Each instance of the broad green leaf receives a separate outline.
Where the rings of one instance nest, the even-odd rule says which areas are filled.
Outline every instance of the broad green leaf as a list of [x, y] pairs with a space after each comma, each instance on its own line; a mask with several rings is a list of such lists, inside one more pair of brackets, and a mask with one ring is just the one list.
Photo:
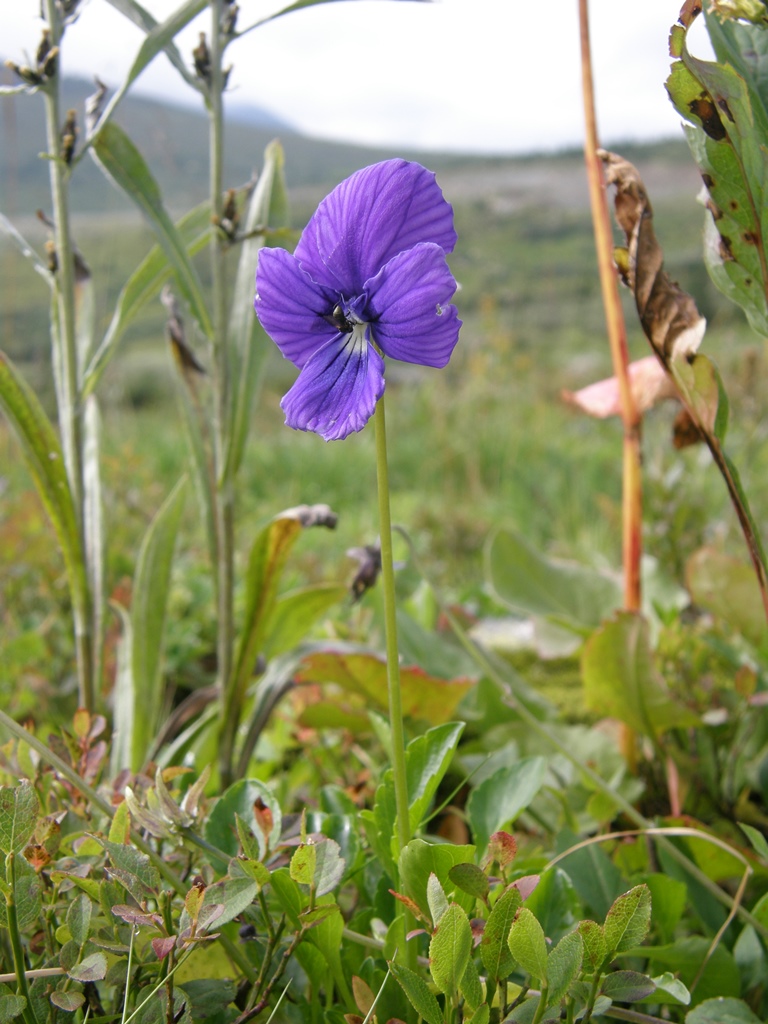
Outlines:
[[606, 917], [604, 931], [607, 948], [611, 956], [641, 944], [650, 928], [651, 906], [651, 892], [644, 883], [633, 888], [615, 900]]
[[514, 968], [514, 960], [509, 950], [507, 940], [517, 913], [522, 901], [518, 889], [511, 885], [497, 899], [487, 919], [480, 945], [480, 954], [483, 965], [490, 978], [501, 980], [506, 978]]
[[745, 834], [756, 853], [768, 864], [768, 842], [762, 832], [750, 825], [740, 822], [739, 826]]
[[685, 403], [694, 413], [697, 420], [707, 432], [719, 441], [724, 442], [728, 424], [729, 404], [722, 380], [716, 367], [707, 357], [701, 354], [690, 357], [673, 358], [670, 363], [672, 375]]
[[141, 903], [148, 898], [156, 898], [160, 885], [160, 878], [157, 868], [153, 866], [148, 856], [142, 853], [131, 845], [112, 842], [101, 837], [96, 837], [97, 841], [107, 852], [113, 867], [112, 873], [126, 886], [137, 901]]
[[[124, 332], [147, 302], [155, 298], [173, 272], [164, 249], [159, 245], [155, 245], [129, 278], [120, 292], [112, 318], [102, 341], [87, 366], [83, 376], [83, 388], [86, 395], [90, 394], [98, 383], [102, 373], [114, 355]], [[210, 205], [207, 201], [195, 207], [175, 224], [178, 235], [190, 256], [194, 255], [207, 245], [210, 239]]]
[[250, 878], [225, 878], [206, 887], [202, 904], [202, 908], [219, 905], [223, 906], [223, 911], [215, 919], [216, 928], [232, 920], [246, 910], [254, 901], [258, 895], [259, 887], [258, 883]]
[[464, 892], [478, 899], [487, 900], [490, 886], [487, 875], [477, 865], [465, 863], [454, 866], [449, 873], [450, 880]]
[[572, 983], [581, 969], [583, 953], [583, 942], [581, 934], [577, 931], [565, 935], [549, 953], [547, 961], [548, 1003], [553, 1006], [558, 1006], [568, 991]]
[[527, 757], [510, 766], [499, 769], [473, 789], [467, 803], [467, 813], [474, 840], [481, 854], [485, 850], [490, 836], [515, 819], [530, 803], [543, 784], [548, 763], [542, 756]]
[[704, 13], [707, 31], [720, 64], [730, 64], [750, 89], [752, 106], [761, 106], [765, 115], [768, 116], [768, 35], [762, 25], [755, 25], [745, 22], [722, 19], [705, 7]]
[[300, 915], [304, 906], [304, 898], [298, 885], [290, 876], [288, 868], [281, 868], [271, 873], [271, 882], [272, 890], [292, 928], [296, 929], [300, 927]]
[[[18, 929], [23, 931], [38, 924], [42, 911], [42, 882], [32, 866], [18, 853], [8, 855], [6, 862], [7, 876], [2, 888], [6, 889], [9, 882], [15, 908]], [[0, 901], [0, 925], [7, 926], [5, 901]], [[6, 893], [6, 900], [11, 897]]]
[[489, 1024], [490, 1016], [490, 1006], [486, 1003], [482, 1003], [474, 1012], [471, 1017], [464, 1017], [465, 1024]]
[[150, 755], [152, 744], [160, 726], [164, 697], [161, 672], [161, 663], [167, 606], [174, 548], [185, 497], [186, 479], [182, 478], [158, 511], [144, 537], [139, 554], [133, 590], [130, 618], [130, 635], [124, 638], [130, 645], [130, 671], [127, 662], [122, 662], [126, 671], [118, 674], [119, 691], [115, 695], [116, 706], [123, 712], [128, 712], [127, 720], [116, 717], [117, 727], [116, 746], [120, 760], [113, 763], [117, 769], [128, 768], [139, 772]]
[[519, 911], [513, 924], [507, 941], [511, 954], [523, 970], [543, 984], [547, 982], [547, 945], [543, 930], [539, 922], [527, 907], [523, 907]]
[[740, 999], [719, 997], [704, 1001], [686, 1015], [684, 1024], [762, 1024], [761, 1018], [757, 1017], [747, 1004]]
[[274, 140], [267, 145], [264, 156], [264, 166], [251, 196], [243, 224], [244, 240], [241, 244], [228, 328], [228, 344], [232, 359], [233, 380], [235, 384], [231, 406], [230, 445], [226, 457], [226, 476], [233, 478], [241, 464], [251, 420], [251, 409], [261, 377], [266, 353], [272, 349], [272, 343], [259, 323], [253, 308], [255, 290], [254, 279], [259, 251], [265, 245], [265, 236], [259, 231], [285, 227], [288, 222], [288, 204], [284, 168], [284, 154], [280, 141]]
[[587, 706], [605, 716], [615, 717], [643, 735], [653, 737], [672, 728], [692, 726], [698, 723], [698, 716], [672, 697], [654, 669], [648, 625], [643, 617], [634, 612], [620, 612], [596, 631], [586, 643], [582, 653], [582, 675]]
[[448, 908], [449, 904], [442, 886], [439, 880], [435, 874], [431, 872], [428, 879], [426, 893], [427, 900], [430, 915], [433, 925], [437, 925], [445, 912]]
[[645, 880], [651, 894], [653, 924], [659, 931], [662, 941], [672, 941], [675, 930], [681, 918], [686, 905], [687, 893], [685, 884], [678, 880], [662, 873], [655, 873], [648, 876]]
[[0, 787], [0, 851], [5, 854], [17, 853], [25, 848], [33, 836], [39, 815], [39, 802], [33, 786], [29, 781], [23, 780], [18, 787]]
[[589, 973], [596, 974], [600, 971], [605, 962], [607, 954], [607, 947], [602, 926], [593, 920], [584, 920], [579, 922], [578, 929], [582, 937], [585, 968]]
[[92, 902], [84, 892], [78, 895], [69, 905], [66, 918], [68, 928], [73, 939], [81, 948], [89, 938], [92, 907]]
[[635, 1002], [650, 996], [656, 991], [655, 981], [647, 976], [634, 971], [616, 971], [607, 975], [602, 984], [600, 991], [615, 1002]]
[[340, 855], [339, 845], [332, 838], [326, 838], [314, 843], [316, 857], [313, 881], [317, 896], [322, 896], [329, 893], [338, 886], [344, 873], [346, 865], [344, 860]]
[[408, 744], [406, 756], [407, 785], [409, 804], [410, 829], [412, 833], [420, 827], [435, 794], [449, 767], [464, 728], [464, 723], [448, 723], [428, 730]]
[[104, 979], [107, 972], [108, 964], [106, 955], [102, 952], [95, 952], [86, 957], [67, 972], [70, 978], [77, 981], [84, 982], [92, 982]]
[[[475, 861], [475, 846], [456, 846], [449, 844], [431, 844], [419, 839], [413, 839], [401, 852], [399, 862], [400, 881], [403, 893], [415, 902], [426, 917], [431, 917], [427, 891], [430, 876], [433, 872], [446, 893], [450, 894], [454, 887], [450, 884], [449, 871], [455, 864]], [[461, 892], [455, 892], [454, 897], [455, 902], [468, 912], [473, 911], [475, 900]]]
[[713, 614], [740, 632], [754, 644], [759, 645], [766, 640], [766, 621], [759, 588], [753, 568], [747, 563], [739, 561], [712, 547], [704, 547], [695, 552], [688, 560], [686, 567], [686, 585], [695, 603]]
[[114, 124], [108, 123], [100, 130], [92, 148], [93, 155], [108, 177], [129, 196], [149, 220], [172, 268], [179, 288], [205, 337], [211, 338], [212, 328], [199, 279], [189, 257], [186, 246], [166, 210], [158, 186], [141, 154], [123, 130]]
[[464, 999], [467, 1006], [473, 1011], [483, 1002], [483, 988], [477, 968], [471, 956], [469, 957], [465, 971], [459, 986], [460, 992]]
[[660, 1004], [683, 1005], [690, 1005], [692, 995], [680, 979], [670, 972], [666, 972], [651, 979], [655, 986], [655, 992], [646, 1000]]
[[50, 996], [51, 1002], [57, 1007], [65, 1012], [74, 1012], [82, 1006], [85, 1001], [85, 997], [82, 992], [76, 991], [61, 990], [57, 989], [52, 992]]
[[440, 991], [450, 998], [457, 992], [471, 955], [473, 942], [471, 927], [466, 913], [458, 904], [452, 903], [442, 916], [432, 935], [429, 947], [430, 970], [433, 980]]
[[584, 566], [547, 559], [520, 536], [508, 530], [499, 530], [492, 538], [486, 550], [487, 574], [494, 591], [501, 602], [515, 612], [542, 617], [580, 632], [594, 628], [612, 611], [622, 605], [621, 586], [618, 580]]
[[733, 67], [696, 59], [688, 52], [684, 38], [676, 45], [680, 60], [673, 65], [667, 86], [672, 101], [683, 117], [695, 126], [687, 132], [692, 151], [704, 178], [712, 206], [707, 215], [709, 236], [705, 249], [706, 261], [714, 282], [727, 296], [741, 305], [755, 330], [764, 335], [768, 329], [768, 309], [765, 290], [766, 282], [764, 241], [766, 221], [764, 195], [764, 156], [759, 140], [768, 137], [768, 117], [762, 103], [753, 103], [746, 83]]
[[[164, 21], [155, 25], [149, 32], [139, 48], [126, 77], [119, 88], [103, 111], [85, 143], [90, 145], [109, 126], [109, 121], [119, 103], [128, 91], [132, 83], [158, 54], [172, 45], [174, 37], [191, 21], [207, 7], [207, 0], [187, 0]], [[146, 20], [144, 28], [149, 26]]]
[[[382, 657], [338, 643], [333, 651], [323, 651], [310, 654], [304, 658], [296, 677], [298, 683], [332, 683], [351, 693], [360, 695], [373, 707], [386, 710], [388, 706], [387, 689], [386, 660]], [[443, 723], [455, 716], [457, 705], [475, 684], [472, 680], [465, 678], [449, 680], [430, 675], [416, 667], [402, 666], [401, 671], [401, 684], [403, 711], [405, 715], [426, 721], [433, 725]]]
[[315, 877], [316, 855], [315, 845], [302, 843], [294, 852], [289, 865], [290, 877], [299, 884], [311, 886]]
[[22, 996], [10, 994], [4, 994], [0, 996], [0, 1024], [6, 1024], [21, 1014], [25, 1009], [28, 1001]]
[[436, 998], [422, 977], [403, 965], [390, 960], [389, 967], [392, 974], [401, 986], [411, 1004], [420, 1016], [429, 1024], [443, 1024], [443, 1015]]
[[335, 606], [340, 604], [347, 598], [348, 588], [336, 584], [322, 583], [299, 589], [277, 599], [265, 631], [265, 655], [271, 658], [291, 650], [306, 638], [315, 623]]
[[235, 829], [235, 816], [239, 815], [245, 824], [253, 833], [258, 844], [259, 860], [264, 860], [267, 854], [275, 849], [281, 833], [282, 817], [279, 805], [271, 791], [264, 783], [255, 779], [241, 779], [228, 788], [214, 806], [205, 824], [204, 833], [206, 840], [229, 857], [235, 857], [238, 852], [238, 841]]
[[74, 605], [84, 609], [88, 606], [86, 569], [79, 537], [76, 515], [60, 445], [57, 436], [36, 395], [6, 356], [0, 352], [0, 405], [21, 443], [24, 458], [55, 531], [65, 563]]
[[[564, 863], [570, 883], [589, 912], [601, 919], [607, 914], [613, 902], [626, 888], [628, 883], [614, 863], [607, 855], [600, 844], [593, 843], [569, 853]], [[568, 830], [564, 830], [557, 836], [556, 851], [559, 855], [569, 850], [578, 843], [578, 838]], [[546, 886], [549, 872], [545, 872], [540, 883]]]

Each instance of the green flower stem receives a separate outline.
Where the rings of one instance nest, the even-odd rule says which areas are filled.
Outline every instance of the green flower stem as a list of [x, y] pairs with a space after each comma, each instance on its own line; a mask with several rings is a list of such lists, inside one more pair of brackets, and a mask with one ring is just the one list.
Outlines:
[[[224, 85], [222, 65], [223, 49], [221, 27], [223, 0], [211, 0], [210, 81], [208, 97], [209, 125], [209, 178], [212, 231], [210, 248], [213, 331], [211, 342], [213, 369], [213, 438], [215, 477], [213, 500], [216, 559], [217, 649], [218, 686], [222, 705], [226, 707], [230, 701], [230, 691], [236, 682], [233, 676], [234, 626], [233, 605], [234, 575], [234, 487], [227, 465], [230, 388], [230, 354], [227, 347], [227, 319], [224, 256], [224, 241], [218, 226], [222, 216], [223, 202], [223, 155], [224, 133], [223, 98]], [[220, 748], [220, 770], [222, 787], [227, 788], [233, 780], [234, 749], [239, 716], [224, 715]]]
[[382, 577], [384, 602], [389, 713], [392, 745], [392, 766], [394, 778], [397, 819], [397, 835], [398, 847], [402, 851], [410, 840], [409, 801], [407, 787], [404, 726], [403, 722], [397, 629], [393, 553], [384, 400], [383, 394], [378, 402], [374, 413]]
[[[61, 438], [67, 475], [75, 509], [82, 551], [86, 550], [83, 535], [83, 510], [84, 504], [82, 415], [78, 378], [75, 303], [74, 247], [71, 234], [67, 183], [70, 171], [59, 156], [61, 123], [59, 93], [60, 76], [56, 72], [42, 91], [45, 103], [47, 143], [55, 236], [56, 271], [52, 313], [53, 363]], [[94, 710], [94, 695], [91, 611], [89, 594], [70, 580], [74, 619], [79, 698], [80, 705], [90, 711]], [[45, 16], [49, 26], [51, 47], [60, 46], [63, 31], [60, 13], [55, 0], [44, 0]]]

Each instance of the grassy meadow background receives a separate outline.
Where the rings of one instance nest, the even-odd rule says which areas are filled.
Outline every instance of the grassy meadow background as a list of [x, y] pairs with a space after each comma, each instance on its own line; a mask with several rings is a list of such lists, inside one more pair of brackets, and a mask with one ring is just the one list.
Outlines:
[[[582, 155], [571, 153], [512, 159], [375, 151], [305, 139], [277, 125], [258, 128], [241, 121], [229, 124], [226, 184], [243, 185], [258, 166], [266, 141], [278, 134], [285, 147], [293, 226], [300, 231], [319, 199], [352, 170], [391, 155], [414, 157], [433, 169], [455, 212], [459, 241], [450, 263], [461, 288], [456, 298], [464, 324], [459, 346], [446, 372], [388, 364], [388, 416], [394, 520], [410, 533], [422, 567], [447, 596], [479, 614], [498, 614], [483, 582], [482, 547], [495, 526], [511, 525], [548, 553], [620, 569], [621, 430], [618, 421], [593, 421], [571, 410], [560, 395], [611, 374], [599, 292]], [[373, 430], [334, 444], [284, 428], [279, 400], [296, 375], [275, 349], [269, 352], [246, 459], [239, 513], [241, 555], [259, 523], [284, 508], [303, 502], [328, 502], [341, 516], [335, 533], [309, 531], [292, 563], [296, 581], [348, 580], [355, 569], [346, 549], [373, 542], [377, 534]], [[186, 453], [175, 397], [176, 376], [164, 334], [165, 309], [157, 301], [143, 310], [98, 389], [106, 436], [105, 482], [110, 524], [108, 593], [125, 590], [145, 526], [184, 469]], [[702, 264], [698, 174], [682, 139], [641, 147], [613, 147], [635, 162], [646, 182], [670, 273], [694, 296], [710, 323], [704, 346], [722, 368], [732, 404], [731, 449], [759, 524], [764, 527], [768, 502], [766, 423], [760, 421], [759, 402], [766, 352], [739, 312], [717, 294]], [[66, 588], [53, 537], [7, 425], [0, 421], [0, 672], [15, 710], [32, 710], [71, 674]], [[670, 440], [675, 407], [670, 403], [648, 415], [644, 429], [646, 546], [671, 582], [682, 585], [686, 558], [706, 542], [742, 555], [742, 542], [720, 481], [702, 447], [675, 452]], [[88, 159], [76, 169], [73, 191], [76, 241], [95, 277], [98, 324], [105, 330], [120, 287], [154, 242], [149, 230]], [[128, 97], [118, 117], [152, 166], [169, 207], [178, 215], [206, 197], [206, 121], [195, 113]], [[50, 212], [40, 98], [3, 97], [3, 145], [0, 151], [0, 208], [42, 251], [48, 233], [35, 211]], [[209, 613], [212, 588], [194, 502], [188, 502], [176, 569], [168, 654], [169, 671], [185, 686], [204, 679], [215, 632]], [[9, 245], [0, 246], [0, 329], [3, 347], [52, 409], [46, 286]], [[626, 295], [627, 322], [633, 358], [649, 354]], [[64, 105], [80, 108], [90, 86], [70, 81]], [[364, 613], [356, 611], [339, 630], [365, 629]], [[400, 587], [414, 589], [416, 573], [403, 571]]]

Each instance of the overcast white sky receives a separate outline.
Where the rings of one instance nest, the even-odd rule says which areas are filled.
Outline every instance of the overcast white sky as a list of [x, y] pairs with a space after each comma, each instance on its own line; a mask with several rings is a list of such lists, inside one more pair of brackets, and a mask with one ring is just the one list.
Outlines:
[[[440, 0], [432, 4], [387, 0], [348, 0], [298, 11], [260, 27], [231, 46], [233, 100], [263, 105], [307, 134], [362, 143], [429, 149], [508, 153], [557, 148], [582, 142], [577, 0]], [[681, 0], [591, 0], [592, 43], [601, 140], [650, 139], [678, 134], [680, 119], [667, 100], [664, 85], [670, 62], [667, 52], [668, 30], [677, 18]], [[84, 0], [79, 21], [68, 30], [64, 48], [65, 72], [98, 77], [117, 86], [140, 43], [140, 34], [104, 0]], [[39, 0], [0, 0], [0, 56], [22, 61], [24, 52], [34, 53], [40, 35]], [[138, 80], [135, 90], [184, 102], [198, 101], [162, 55]], [[240, 28], [249, 25], [279, 5], [276, 0], [240, 0]], [[178, 40], [183, 55], [190, 53], [209, 21], [205, 15]], [[172, 0], [141, 0], [157, 18], [164, 18], [178, 5]], [[698, 29], [698, 53], [704, 53], [704, 32]]]

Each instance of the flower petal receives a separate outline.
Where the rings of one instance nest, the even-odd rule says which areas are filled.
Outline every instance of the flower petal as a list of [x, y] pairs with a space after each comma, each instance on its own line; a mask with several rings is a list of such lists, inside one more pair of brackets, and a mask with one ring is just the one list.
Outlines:
[[256, 275], [256, 293], [254, 308], [264, 329], [279, 347], [284, 357], [302, 368], [316, 350], [338, 333], [336, 327], [326, 321], [325, 316], [338, 300], [336, 294], [316, 283], [289, 252], [279, 248], [260, 250]]
[[327, 441], [341, 439], [365, 426], [384, 390], [384, 361], [365, 337], [366, 327], [360, 323], [352, 333], [338, 335], [319, 349], [305, 365], [296, 382], [282, 400], [281, 406], [286, 414], [286, 424], [296, 429], [312, 431], [319, 434]]
[[390, 260], [374, 278], [366, 283], [368, 300], [366, 311], [371, 323], [372, 336], [385, 355], [404, 361], [437, 367], [446, 366], [457, 342], [461, 324], [455, 306], [448, 304], [457, 287], [440, 246], [429, 243], [422, 243]]
[[444, 198], [434, 174], [417, 163], [394, 159], [364, 168], [346, 179], [323, 200], [304, 231], [295, 252], [296, 257], [318, 282], [349, 297], [359, 294], [365, 281], [374, 276], [391, 258], [421, 242], [433, 242], [449, 253], [456, 243], [452, 208]]

